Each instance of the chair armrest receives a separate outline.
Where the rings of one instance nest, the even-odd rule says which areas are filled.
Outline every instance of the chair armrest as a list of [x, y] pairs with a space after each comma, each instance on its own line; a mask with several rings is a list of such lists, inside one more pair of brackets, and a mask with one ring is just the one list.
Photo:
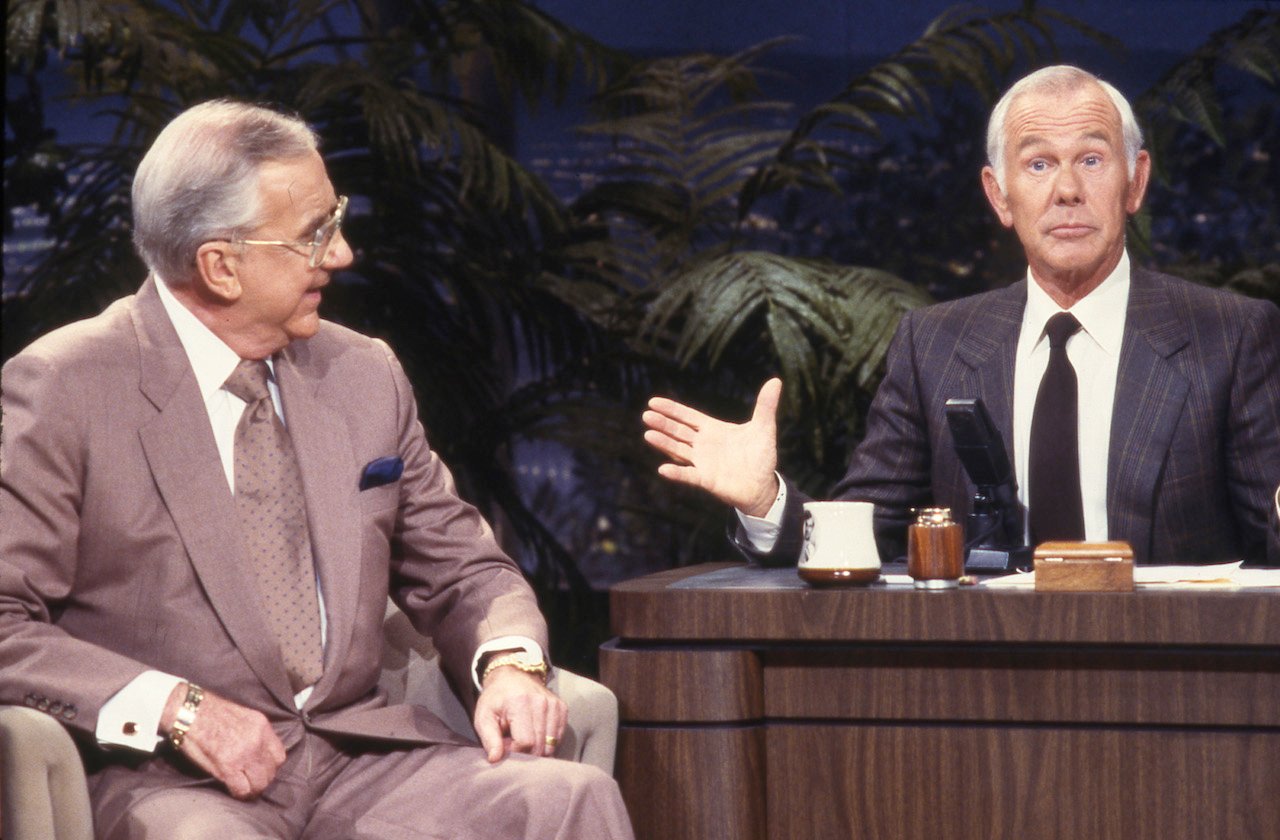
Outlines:
[[556, 756], [596, 766], [609, 775], [613, 775], [619, 722], [619, 712], [617, 697], [609, 688], [594, 680], [563, 669], [555, 668], [549, 681], [549, 687], [565, 701], [569, 708], [569, 722]]
[[[464, 704], [454, 692], [439, 664], [439, 657], [429, 639], [418, 633], [400, 610], [389, 604], [384, 625], [383, 673], [379, 683], [387, 693], [390, 703], [407, 703], [426, 707], [455, 732], [473, 741], [477, 740], [472, 724], [468, 704]], [[569, 708], [569, 722], [556, 755], [561, 758], [591, 764], [613, 775], [619, 717], [616, 695], [602, 683], [556, 667], [551, 673], [548, 686], [565, 701]]]
[[3, 814], [3, 836], [15, 840], [93, 840], [92, 819], [83, 764], [73, 741], [62, 725], [45, 713], [21, 706], [2, 706], [0, 710], [0, 810]]

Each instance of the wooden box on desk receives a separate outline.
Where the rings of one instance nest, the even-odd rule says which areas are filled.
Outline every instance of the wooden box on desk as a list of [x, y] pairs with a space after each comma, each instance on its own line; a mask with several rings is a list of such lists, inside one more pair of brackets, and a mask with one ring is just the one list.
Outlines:
[[1046, 542], [1037, 547], [1034, 553], [1035, 590], [1042, 591], [1130, 592], [1134, 590], [1134, 569], [1133, 550], [1127, 542], [1115, 541], [1111, 542]]

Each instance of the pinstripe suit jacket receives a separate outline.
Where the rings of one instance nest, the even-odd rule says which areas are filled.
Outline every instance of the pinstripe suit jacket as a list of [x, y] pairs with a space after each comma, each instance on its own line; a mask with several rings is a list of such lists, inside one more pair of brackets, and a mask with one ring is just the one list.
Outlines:
[[[1272, 499], [1280, 483], [1280, 310], [1275, 305], [1135, 268], [1132, 279], [1112, 421], [1107, 494], [1109, 539], [1129, 541], [1139, 563], [1214, 563], [1243, 558], [1252, 563], [1280, 564], [1280, 526]], [[886, 375], [869, 412], [866, 436], [832, 497], [874, 501], [881, 552], [888, 559], [902, 554], [911, 507], [948, 506], [961, 519], [969, 512], [974, 488], [955, 453], [943, 409], [948, 398], [981, 397], [1006, 442], [1011, 441], [1015, 354], [1026, 297], [1026, 280], [1007, 288], [914, 311], [903, 318], [889, 350]], [[790, 485], [782, 532], [773, 553], [755, 558], [771, 564], [794, 562], [800, 548], [803, 495]]]

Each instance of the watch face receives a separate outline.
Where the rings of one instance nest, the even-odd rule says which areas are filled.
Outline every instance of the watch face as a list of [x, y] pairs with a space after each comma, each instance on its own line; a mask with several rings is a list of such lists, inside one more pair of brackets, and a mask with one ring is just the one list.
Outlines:
[[547, 673], [547, 666], [545, 662], [542, 658], [529, 653], [525, 653], [519, 657], [519, 663], [518, 667], [528, 672], [543, 675]]

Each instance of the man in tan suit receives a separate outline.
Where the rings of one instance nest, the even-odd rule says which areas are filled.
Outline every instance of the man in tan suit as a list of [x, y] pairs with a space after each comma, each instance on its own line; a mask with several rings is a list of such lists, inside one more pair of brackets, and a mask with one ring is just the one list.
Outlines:
[[[547, 631], [528, 585], [477, 512], [457, 497], [450, 475], [426, 443], [409, 383], [386, 345], [321, 320], [316, 310], [330, 274], [354, 259], [340, 229], [347, 202], [334, 193], [311, 130], [299, 120], [261, 108], [219, 100], [190, 109], [165, 128], [141, 164], [134, 185], [135, 241], [151, 272], [141, 289], [95, 318], [52, 332], [12, 359], [3, 372], [4, 430], [0, 498], [0, 702], [41, 708], [67, 725], [84, 745], [97, 830], [102, 837], [382, 837], [631, 837], [616, 784], [599, 770], [550, 758], [565, 724], [565, 704], [544, 687]], [[266, 360], [272, 418], [296, 456], [305, 584], [301, 612], [319, 620], [299, 632], [316, 651], [316, 674], [301, 680], [282, 655], [296, 639], [272, 615], [279, 593], [259, 579], [249, 557], [253, 529], [237, 496], [239, 432], [251, 404], [223, 386], [243, 360]], [[483, 747], [467, 745], [420, 707], [389, 706], [376, 687], [381, 657], [381, 625], [388, 593], [435, 643], [453, 683], [479, 688], [473, 719]]]

